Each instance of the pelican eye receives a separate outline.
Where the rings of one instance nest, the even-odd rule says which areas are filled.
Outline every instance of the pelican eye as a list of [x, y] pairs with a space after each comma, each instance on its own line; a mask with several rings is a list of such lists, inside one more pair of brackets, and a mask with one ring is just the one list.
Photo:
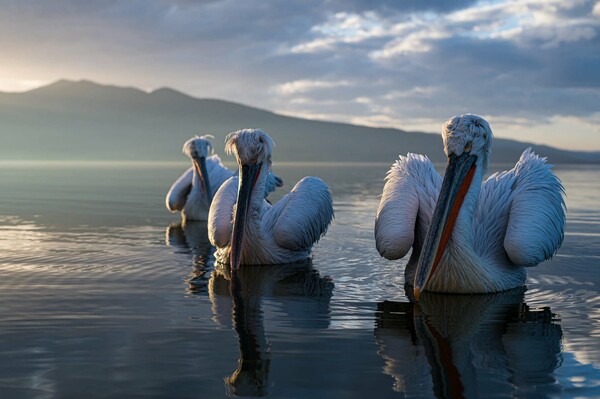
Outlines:
[[464, 147], [464, 151], [466, 152], [470, 152], [472, 148], [472, 144], [473, 145], [472, 141], [469, 141]]

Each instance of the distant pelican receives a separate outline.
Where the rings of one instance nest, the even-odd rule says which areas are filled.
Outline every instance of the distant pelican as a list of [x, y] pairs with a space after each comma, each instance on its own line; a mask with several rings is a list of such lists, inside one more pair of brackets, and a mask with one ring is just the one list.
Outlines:
[[443, 181], [427, 157], [413, 154], [401, 156], [388, 173], [375, 223], [375, 238], [378, 251], [383, 257], [392, 260], [404, 257], [412, 246], [413, 251], [405, 271], [406, 283], [414, 283], [415, 300], [423, 290], [452, 293], [488, 293], [502, 291], [525, 284], [526, 266], [533, 266], [552, 257], [563, 242], [565, 218], [564, 187], [545, 161], [527, 148], [512, 170], [493, 174], [482, 185], [483, 177], [487, 170], [493, 131], [482, 117], [469, 114], [451, 118], [443, 127], [443, 141], [448, 163]]
[[217, 258], [224, 262], [228, 257], [233, 270], [238, 269], [240, 264], [270, 264], [295, 262], [309, 257], [312, 246], [326, 231], [333, 217], [332, 195], [327, 185], [318, 177], [306, 177], [299, 181], [291, 191], [273, 206], [264, 200], [265, 185], [272, 163], [271, 158], [273, 141], [265, 132], [255, 129], [244, 129], [229, 134], [225, 149], [236, 156], [240, 170], [239, 174], [226, 181], [216, 194], [210, 209], [208, 222], [209, 238], [212, 244], [217, 247]]
[[[192, 160], [192, 166], [181, 175], [173, 184], [166, 197], [166, 206], [171, 212], [180, 211], [184, 220], [206, 221], [211, 202], [214, 194], [224, 182], [236, 173], [223, 165], [218, 155], [213, 153], [212, 143], [207, 139], [215, 137], [209, 135], [194, 137], [185, 142], [182, 151], [186, 155]], [[264, 197], [283, 184], [281, 179], [273, 174], [269, 174], [265, 188]]]

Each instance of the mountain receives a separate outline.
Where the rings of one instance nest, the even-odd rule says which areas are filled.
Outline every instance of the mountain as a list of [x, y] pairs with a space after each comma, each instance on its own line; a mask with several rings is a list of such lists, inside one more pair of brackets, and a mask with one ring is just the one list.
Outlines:
[[[406, 132], [398, 129], [365, 127], [348, 124], [309, 120], [285, 116], [235, 103], [219, 100], [195, 98], [165, 87], [149, 93], [133, 88], [100, 85], [92, 82], [61, 80], [50, 85], [22, 93], [0, 93], [0, 160], [138, 160], [153, 161], [184, 160], [180, 150], [184, 141], [195, 134], [214, 134], [216, 150], [221, 154], [225, 137], [228, 132], [247, 127], [259, 127], [269, 133], [276, 143], [274, 161], [304, 161], [391, 162], [400, 154], [411, 152], [428, 154], [434, 162], [444, 162], [440, 134]], [[515, 162], [524, 149], [531, 146], [540, 154], [548, 157], [554, 163], [569, 163], [600, 162], [600, 153], [577, 152], [503, 139], [494, 139], [492, 162]]]

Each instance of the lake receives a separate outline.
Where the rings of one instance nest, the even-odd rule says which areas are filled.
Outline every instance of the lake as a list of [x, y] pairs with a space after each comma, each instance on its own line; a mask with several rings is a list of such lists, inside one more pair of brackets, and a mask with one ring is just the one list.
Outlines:
[[187, 164], [117, 163], [108, 164], [0, 163], [0, 393], [1, 398], [216, 398], [232, 396], [264, 396], [279, 398], [523, 397], [600, 398], [600, 167], [559, 165], [556, 169], [567, 190], [568, 219], [565, 240], [556, 258], [530, 269], [526, 287], [494, 295], [424, 295], [419, 305], [410, 304], [405, 293], [403, 271], [407, 259], [389, 262], [378, 255], [373, 238], [374, 217], [389, 164], [275, 164], [274, 168], [286, 184], [272, 199], [277, 200], [304, 175], [320, 175], [333, 190], [336, 218], [327, 235], [316, 245], [312, 261], [284, 266], [244, 267], [231, 290], [228, 269], [216, 264], [203, 223], [178, 226], [179, 215], [166, 212], [163, 199], [172, 181], [186, 168]]

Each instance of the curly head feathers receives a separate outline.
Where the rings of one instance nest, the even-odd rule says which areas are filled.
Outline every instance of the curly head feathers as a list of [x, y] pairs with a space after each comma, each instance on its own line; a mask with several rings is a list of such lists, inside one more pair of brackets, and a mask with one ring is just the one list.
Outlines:
[[247, 164], [264, 162], [271, 165], [271, 156], [274, 143], [267, 133], [259, 129], [242, 129], [229, 134], [226, 139], [225, 151], [229, 154], [234, 154], [240, 164]]
[[191, 138], [184, 143], [182, 150], [184, 154], [191, 158], [198, 157], [207, 157], [213, 154], [214, 152], [212, 144], [208, 139], [214, 139], [214, 136], [210, 135], [204, 135], [200, 136], [196, 136]]

